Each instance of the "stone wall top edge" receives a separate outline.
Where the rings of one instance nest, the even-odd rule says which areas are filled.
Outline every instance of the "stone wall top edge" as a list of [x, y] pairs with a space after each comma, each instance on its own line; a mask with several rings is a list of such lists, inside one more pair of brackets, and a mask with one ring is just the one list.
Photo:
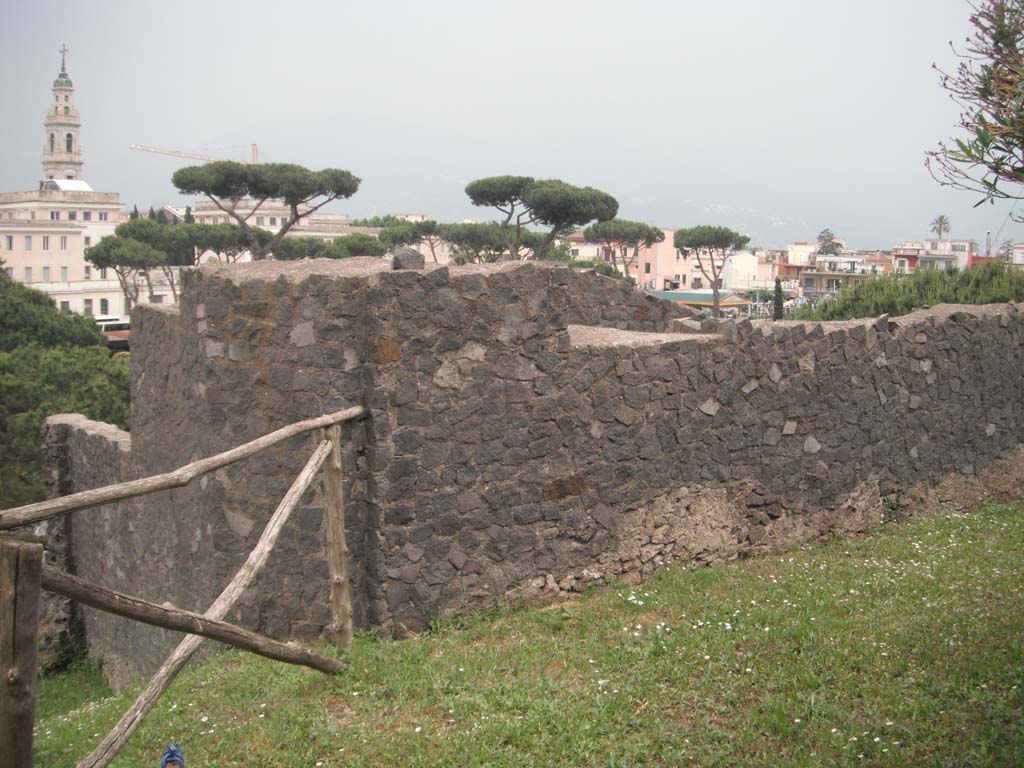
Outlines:
[[180, 316], [180, 306], [176, 304], [140, 304], [133, 309], [133, 313], [137, 312], [143, 315], [149, 313], [153, 313], [166, 316], [175, 317]]
[[[311, 277], [334, 278], [371, 278], [394, 272], [391, 268], [390, 260], [373, 257], [357, 257], [345, 259], [313, 259], [290, 261], [269, 260], [235, 264], [206, 264], [193, 271], [201, 278], [218, 278], [238, 285], [254, 282], [272, 282], [283, 279], [290, 283], [299, 283]], [[452, 279], [476, 275], [486, 277], [520, 271], [566, 271], [570, 269], [566, 264], [555, 262], [516, 261], [481, 264], [454, 265], [428, 264], [421, 270], [398, 270], [426, 275], [438, 270], [448, 270]], [[597, 276], [593, 270], [571, 270], [575, 273]]]
[[119, 450], [126, 453], [130, 452], [131, 446], [131, 438], [130, 433], [112, 424], [92, 420], [81, 414], [58, 414], [47, 417], [45, 424], [47, 429], [65, 425], [69, 430], [82, 433], [88, 436], [105, 439], [116, 445]]
[[780, 330], [799, 328], [809, 331], [819, 326], [826, 333], [858, 327], [865, 327], [875, 325], [883, 318], [899, 327], [909, 326], [924, 322], [940, 322], [948, 320], [954, 315], [964, 315], [976, 317], [987, 317], [996, 316], [1002, 313], [1017, 314], [1019, 305], [1013, 302], [988, 304], [940, 304], [915, 310], [907, 314], [896, 316], [885, 315], [832, 321], [804, 320], [779, 320], [761, 319], [752, 321], [752, 326], [763, 330], [765, 334]]
[[716, 334], [671, 333], [659, 332], [647, 332], [623, 330], [599, 326], [577, 325], [570, 325], [568, 329], [570, 344], [575, 347], [588, 348], [631, 348], [680, 344], [687, 346], [696, 346], [720, 341], [722, 337]]
[[[925, 308], [897, 317], [885, 315], [840, 321], [782, 320], [726, 321], [718, 327], [699, 333], [691, 331], [659, 332], [624, 330], [593, 325], [570, 325], [567, 329], [570, 345], [575, 348], [590, 349], [626, 350], [664, 348], [668, 351], [687, 351], [706, 346], [717, 345], [745, 347], [760, 340], [773, 344], [788, 342], [811, 342], [823, 338], [850, 338], [873, 345], [875, 337], [866, 333], [869, 329], [884, 335], [901, 335], [917, 330], [923, 324], [939, 327], [964, 317], [978, 319], [1004, 316], [1019, 317], [1019, 305], [1013, 303], [979, 305], [943, 304]], [[850, 330], [864, 329], [865, 333], [851, 335]]]

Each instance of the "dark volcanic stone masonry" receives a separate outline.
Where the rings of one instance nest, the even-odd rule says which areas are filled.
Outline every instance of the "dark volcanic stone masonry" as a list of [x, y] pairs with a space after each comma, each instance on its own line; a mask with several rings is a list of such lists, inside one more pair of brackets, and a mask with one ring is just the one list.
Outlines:
[[[1016, 305], [932, 308], [904, 317], [833, 323], [695, 323], [686, 310], [591, 273], [532, 263], [408, 270], [374, 258], [204, 267], [187, 275], [180, 308], [142, 307], [133, 316], [133, 406], [131, 439], [89, 422], [61, 417], [51, 422], [47, 447], [64, 491], [156, 473], [229, 448], [285, 424], [360, 403], [370, 415], [344, 430], [347, 524], [357, 622], [396, 631], [421, 628], [429, 618], [486, 605], [502, 595], [561, 590], [616, 576], [638, 578], [668, 559], [699, 563], [775, 548], [834, 531], [860, 531], [955, 481], [975, 489], [980, 474], [1022, 467], [1022, 314]], [[84, 577], [152, 599], [203, 611], [239, 565], [316, 442], [310, 434], [180, 490], [78, 515], [67, 533], [74, 568]], [[232, 618], [275, 637], [317, 638], [330, 632], [320, 490], [303, 501], [259, 580]], [[85, 611], [87, 639], [115, 682], [155, 667], [174, 635]]]

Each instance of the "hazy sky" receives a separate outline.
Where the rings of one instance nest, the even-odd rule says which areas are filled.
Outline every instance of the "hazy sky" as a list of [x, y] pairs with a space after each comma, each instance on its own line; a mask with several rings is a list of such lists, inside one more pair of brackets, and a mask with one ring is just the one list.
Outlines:
[[[936, 213], [950, 216], [953, 237], [995, 238], [1011, 208], [1008, 201], [972, 210], [976, 195], [939, 188], [924, 169], [924, 151], [955, 134], [958, 111], [941, 88], [931, 63], [953, 67], [949, 43], [969, 34], [967, 0], [586, 0], [326, 2], [67, 2], [6, 0], [3, 13], [7, 34], [0, 52], [4, 112], [0, 153], [0, 191], [33, 189], [41, 175], [42, 126], [63, 42], [70, 48], [68, 67], [83, 120], [84, 178], [100, 191], [119, 191], [124, 204], [183, 203], [169, 179], [182, 160], [128, 150], [133, 142], [242, 160], [254, 141], [267, 160], [348, 169], [364, 180], [358, 194], [334, 208], [355, 216], [419, 211], [439, 220], [490, 219], [489, 211], [471, 206], [462, 189], [471, 179], [510, 172], [602, 188], [620, 200], [620, 216], [672, 228], [707, 223], [728, 225], [770, 248], [813, 238], [827, 226], [854, 247], [889, 248], [899, 240], [925, 237]], [[1024, 239], [1024, 226], [1008, 222], [998, 239]]]

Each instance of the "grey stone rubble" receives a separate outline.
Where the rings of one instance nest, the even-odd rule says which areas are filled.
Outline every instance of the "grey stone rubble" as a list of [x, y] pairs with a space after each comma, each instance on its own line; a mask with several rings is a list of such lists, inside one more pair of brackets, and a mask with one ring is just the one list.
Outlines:
[[[46, 447], [61, 492], [167, 470], [242, 443], [281, 425], [360, 403], [370, 416], [344, 428], [345, 496], [356, 621], [397, 632], [424, 627], [429, 618], [485, 606], [501, 596], [570, 590], [611, 577], [640, 578], [665, 561], [703, 563], [874, 525], [895, 499], [1019, 459], [1024, 403], [1021, 372], [1022, 317], [1018, 306], [937, 307], [907, 316], [838, 323], [695, 321], [687, 310], [592, 273], [533, 262], [399, 271], [376, 258], [203, 267], [186, 275], [180, 309], [145, 306], [133, 316], [133, 404], [131, 441], [79, 420], [51, 419]], [[307, 435], [178, 491], [79, 514], [65, 534], [81, 576], [154, 600], [203, 610], [238, 566], [315, 443]], [[305, 499], [262, 575], [231, 618], [271, 636], [311, 639], [330, 635], [320, 491]], [[115, 683], [154, 668], [173, 640], [170, 634], [86, 610], [87, 641]]]

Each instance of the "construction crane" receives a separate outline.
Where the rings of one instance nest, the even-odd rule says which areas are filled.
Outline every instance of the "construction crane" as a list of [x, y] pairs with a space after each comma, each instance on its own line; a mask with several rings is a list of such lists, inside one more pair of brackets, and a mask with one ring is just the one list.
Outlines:
[[[219, 158], [193, 153], [134, 144], [129, 146], [129, 149], [133, 150], [166, 155], [186, 159], [199, 160], [205, 162], [211, 162], [225, 160], [225, 158]], [[257, 144], [251, 144], [251, 159], [241, 161], [242, 163], [251, 164], [256, 164], [260, 162], [259, 148]]]

